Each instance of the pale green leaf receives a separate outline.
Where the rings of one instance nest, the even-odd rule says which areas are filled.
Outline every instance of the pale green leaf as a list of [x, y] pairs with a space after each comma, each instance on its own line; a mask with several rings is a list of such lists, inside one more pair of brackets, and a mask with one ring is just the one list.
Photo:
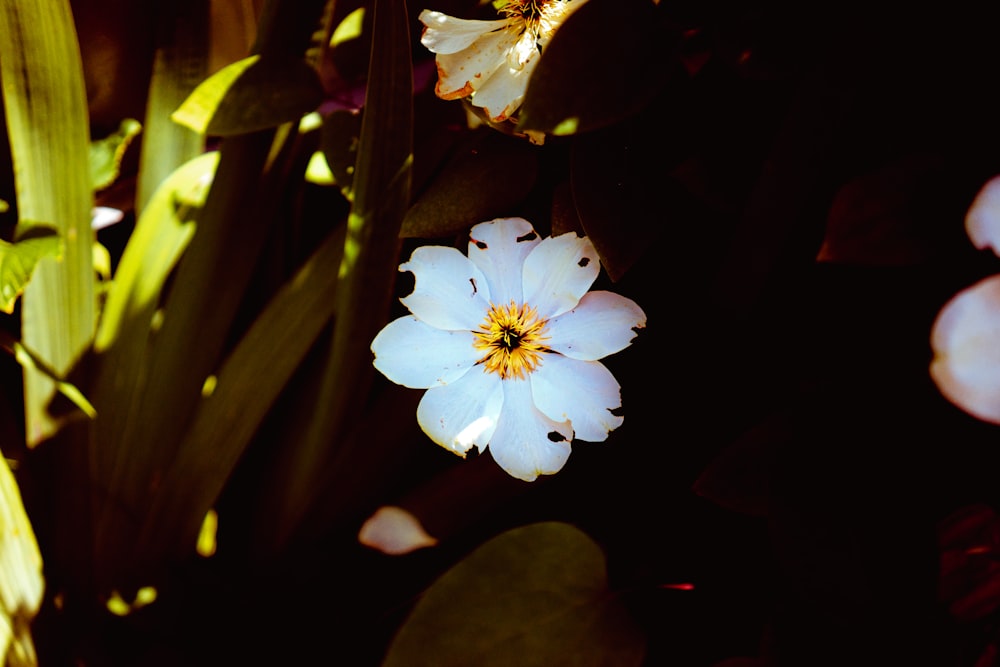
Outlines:
[[10, 243], [0, 240], [0, 311], [10, 314], [18, 297], [22, 294], [40, 260], [46, 257], [59, 258], [63, 246], [61, 240], [54, 230], [49, 229], [44, 235], [33, 236]]
[[270, 58], [254, 55], [227, 66], [199, 85], [172, 115], [174, 121], [201, 134], [217, 136], [228, 136], [271, 128], [297, 119], [316, 108], [322, 100], [323, 92], [316, 72], [303, 61], [286, 58]]
[[90, 145], [89, 160], [92, 185], [95, 190], [100, 190], [112, 184], [119, 177], [121, 161], [130, 143], [142, 130], [141, 124], [133, 119], [123, 119], [120, 124], [118, 130], [101, 139], [92, 141]]
[[638, 667], [645, 655], [645, 637], [617, 595], [608, 588], [605, 558], [599, 546], [580, 530], [565, 523], [546, 522], [513, 529], [486, 543], [443, 575], [424, 593], [392, 642], [382, 667], [511, 667], [546, 667], [557, 665], [580, 667]]

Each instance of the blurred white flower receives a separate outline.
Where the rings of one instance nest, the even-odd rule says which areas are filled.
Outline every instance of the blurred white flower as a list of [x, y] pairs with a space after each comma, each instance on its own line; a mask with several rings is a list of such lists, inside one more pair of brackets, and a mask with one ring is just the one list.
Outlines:
[[530, 223], [517, 217], [482, 223], [471, 229], [467, 257], [453, 247], [420, 246], [400, 269], [415, 274], [415, 290], [402, 301], [412, 313], [388, 324], [373, 341], [374, 366], [392, 381], [411, 388], [427, 388], [416, 414], [423, 431], [434, 441], [462, 457], [473, 447], [488, 449], [498, 464], [512, 476], [528, 481], [561, 470], [569, 455], [572, 438], [602, 442], [624, 419], [613, 412], [621, 406], [620, 386], [599, 359], [628, 347], [647, 318], [632, 300], [606, 291], [587, 292], [600, 271], [597, 253], [589, 240], [570, 233], [541, 240]]
[[564, 20], [587, 0], [509, 0], [498, 9], [505, 18], [491, 21], [459, 19], [435, 11], [423, 10], [418, 17], [425, 27], [420, 42], [435, 54], [439, 78], [435, 91], [438, 96], [447, 100], [469, 97], [474, 106], [481, 107], [493, 122], [503, 122], [514, 114], [522, 102], [530, 76], [544, 47]]
[[[980, 419], [1000, 424], [1000, 275], [987, 278], [957, 294], [945, 305], [934, 324], [931, 340], [934, 356], [931, 366], [931, 374], [940, 391], [955, 404]], [[981, 189], [966, 215], [966, 231], [977, 248], [989, 248], [1000, 255], [1000, 177], [995, 177]]]

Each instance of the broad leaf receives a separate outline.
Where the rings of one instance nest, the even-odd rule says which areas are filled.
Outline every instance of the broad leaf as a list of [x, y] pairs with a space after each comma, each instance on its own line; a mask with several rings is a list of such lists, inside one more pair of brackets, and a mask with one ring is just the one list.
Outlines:
[[322, 89], [315, 71], [303, 61], [288, 58], [254, 55], [227, 66], [199, 85], [172, 116], [174, 121], [201, 134], [216, 136], [228, 136], [272, 128], [297, 119], [316, 108], [322, 100]]
[[514, 529], [489, 541], [438, 579], [423, 595], [392, 642], [382, 667], [510, 667], [545, 667], [555, 665], [631, 667], [641, 665], [645, 652], [645, 638], [618, 597], [608, 587], [605, 558], [599, 546], [578, 529], [564, 523], [546, 522]]
[[142, 128], [139, 122], [133, 119], [125, 119], [120, 124], [118, 130], [101, 139], [92, 141], [90, 145], [89, 160], [92, 185], [96, 191], [110, 186], [118, 178], [122, 159], [132, 140], [141, 132]]
[[510, 139], [496, 132], [485, 131], [475, 135], [470, 141], [458, 147], [454, 155], [405, 215], [401, 232], [402, 237], [438, 238], [453, 235], [479, 222], [491, 219], [508, 211], [525, 198], [534, 186], [538, 172], [537, 149], [524, 141]]

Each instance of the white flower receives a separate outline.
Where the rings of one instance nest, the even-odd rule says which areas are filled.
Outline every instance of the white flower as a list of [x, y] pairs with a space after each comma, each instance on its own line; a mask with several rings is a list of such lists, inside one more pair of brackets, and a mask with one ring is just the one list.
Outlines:
[[591, 241], [571, 233], [541, 240], [530, 223], [517, 217], [478, 224], [471, 230], [467, 257], [453, 247], [421, 246], [399, 270], [414, 273], [415, 290], [402, 301], [412, 313], [388, 324], [373, 341], [374, 366], [391, 380], [406, 387], [427, 389], [416, 412], [419, 424], [432, 440], [462, 457], [474, 446], [481, 451], [488, 447], [497, 463], [512, 476], [528, 481], [561, 470], [569, 455], [572, 438], [602, 442], [624, 419], [612, 412], [621, 406], [620, 386], [599, 359], [626, 348], [645, 323], [645, 314], [633, 301], [606, 291], [587, 292], [599, 273], [599, 260]]
[[470, 97], [472, 104], [483, 109], [492, 121], [501, 122], [510, 118], [522, 102], [530, 76], [537, 63], [541, 51], [564, 20], [587, 0], [509, 0], [499, 10], [506, 18], [490, 21], [459, 19], [435, 11], [423, 10], [419, 17], [425, 28], [420, 42], [435, 54], [439, 78], [435, 93], [443, 99], [449, 100]]

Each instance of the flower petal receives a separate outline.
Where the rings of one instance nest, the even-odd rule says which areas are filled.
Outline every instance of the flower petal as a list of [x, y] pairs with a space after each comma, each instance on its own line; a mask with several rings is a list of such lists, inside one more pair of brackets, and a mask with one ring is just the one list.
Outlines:
[[436, 54], [452, 54], [457, 53], [469, 47], [480, 38], [490, 32], [502, 29], [509, 22], [505, 19], [489, 21], [463, 19], [452, 17], [437, 11], [423, 10], [418, 17], [425, 27], [420, 41], [427, 49]]
[[509, 30], [501, 30], [487, 33], [467, 48], [457, 53], [437, 55], [436, 62], [439, 78], [435, 90], [438, 97], [449, 100], [467, 97], [477, 90], [502, 67], [506, 67], [507, 54], [516, 39]]
[[547, 330], [549, 337], [547, 348], [575, 359], [593, 361], [617, 352], [630, 345], [636, 335], [636, 330], [646, 326], [646, 316], [640, 307], [631, 299], [606, 291], [593, 291], [585, 294], [575, 308], [548, 321]]
[[504, 403], [504, 397], [499, 377], [495, 374], [482, 372], [478, 369], [474, 369], [454, 383], [429, 389], [422, 398], [417, 410], [418, 422], [425, 433], [436, 443], [463, 457], [474, 445], [481, 451], [485, 449], [498, 423]]
[[480, 354], [473, 346], [474, 336], [470, 331], [446, 331], [435, 328], [411, 316], [405, 316], [395, 320], [382, 329], [372, 342], [371, 349], [375, 355], [374, 366], [391, 381], [410, 388], [425, 388], [453, 383], [466, 374], [475, 364]]
[[489, 309], [490, 294], [486, 279], [477, 267], [457, 249], [443, 246], [421, 246], [414, 251], [410, 260], [399, 267], [401, 271], [408, 271], [414, 273], [415, 283], [413, 293], [400, 300], [419, 319], [436, 328], [450, 330], [474, 330], [481, 324]]
[[933, 327], [931, 341], [935, 356], [930, 368], [931, 374], [939, 389], [948, 399], [978, 418], [1000, 424], [1000, 276], [992, 276], [955, 295], [943, 308]]
[[468, 250], [469, 259], [480, 269], [486, 278], [492, 303], [499, 305], [506, 305], [513, 301], [519, 305], [522, 303], [522, 269], [525, 259], [540, 242], [538, 235], [528, 221], [521, 218], [502, 218], [478, 224], [471, 229]]
[[493, 122], [503, 122], [515, 113], [522, 103], [530, 76], [538, 61], [536, 57], [525, 62], [521, 69], [514, 68], [505, 63], [502, 67], [497, 68], [491, 76], [476, 90], [471, 102], [475, 106], [482, 107]]
[[569, 420], [577, 439], [594, 442], [605, 441], [609, 432], [622, 424], [623, 417], [615, 415], [610, 411], [621, 407], [620, 386], [609, 370], [598, 361], [581, 361], [557, 354], [546, 354], [540, 367], [531, 374], [530, 379], [534, 403], [541, 412], [551, 419], [558, 421]]
[[593, 245], [587, 237], [578, 237], [574, 232], [544, 239], [525, 259], [523, 272], [524, 302], [536, 308], [539, 316], [546, 319], [558, 316], [574, 308], [596, 279], [600, 269], [598, 255]]
[[1000, 255], [1000, 176], [996, 176], [986, 183], [977, 195], [966, 216], [966, 229], [969, 236], [975, 246], [980, 249], [990, 248], [996, 254]]
[[361, 544], [378, 550], [388, 555], [403, 555], [419, 549], [436, 545], [438, 540], [427, 533], [417, 517], [403, 508], [392, 506], [382, 506], [370, 517], [366, 520], [360, 529], [358, 539]]
[[556, 422], [544, 415], [533, 402], [530, 382], [521, 380], [502, 381], [504, 400], [503, 408], [495, 431], [489, 442], [489, 450], [500, 467], [513, 477], [532, 482], [538, 475], [556, 473], [563, 467], [570, 454], [573, 431], [569, 421]]

